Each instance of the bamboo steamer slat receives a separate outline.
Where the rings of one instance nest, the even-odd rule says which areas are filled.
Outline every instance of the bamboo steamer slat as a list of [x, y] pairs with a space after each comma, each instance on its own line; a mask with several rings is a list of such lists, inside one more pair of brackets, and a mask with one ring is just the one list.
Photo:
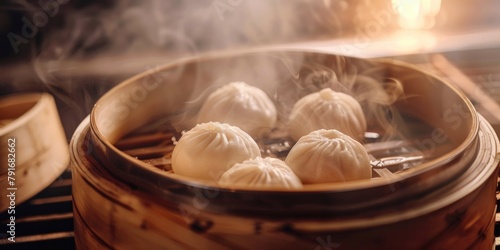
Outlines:
[[[69, 159], [68, 145], [57, 110], [54, 99], [49, 94], [41, 93], [31, 93], [27, 94], [17, 94], [0, 98], [0, 120], [9, 120], [0, 129], [0, 163], [0, 193], [0, 197], [6, 197], [9, 192], [6, 187], [15, 187], [17, 205], [31, 197], [49, 185], [68, 167]], [[7, 143], [10, 138], [15, 138], [15, 160], [16, 166], [14, 171], [15, 185], [11, 186], [8, 179], [8, 167], [7, 163], [8, 149]], [[9, 206], [9, 199], [0, 199], [0, 211], [6, 210]]]
[[[498, 172], [498, 140], [489, 125], [482, 118], [479, 136], [481, 150], [478, 154], [474, 162], [465, 174], [430, 195], [415, 198], [399, 205], [378, 208], [378, 211], [359, 215], [359, 218], [339, 217], [326, 217], [320, 220], [303, 217], [293, 217], [286, 219], [278, 219], [235, 215], [228, 213], [217, 214], [194, 208], [192, 200], [188, 199], [182, 203], [161, 202], [150, 194], [123, 183], [109, 174], [89, 154], [88, 121], [84, 122], [76, 132], [71, 145], [74, 183], [73, 188], [75, 214], [75, 236], [79, 249], [87, 249], [87, 242], [111, 249], [151, 249], [326, 249], [401, 249], [492, 249], [494, 238], [493, 231], [496, 199], [495, 194]], [[352, 230], [342, 230], [342, 225], [356, 219], [369, 220], [371, 215], [371, 219], [390, 217], [392, 222]]]

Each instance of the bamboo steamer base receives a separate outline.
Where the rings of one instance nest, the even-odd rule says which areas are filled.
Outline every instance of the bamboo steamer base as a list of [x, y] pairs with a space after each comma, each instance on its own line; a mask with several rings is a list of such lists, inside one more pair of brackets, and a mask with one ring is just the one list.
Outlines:
[[[23, 93], [0, 98], [0, 120], [10, 120], [9, 123], [0, 124], [0, 212], [10, 209], [14, 203], [18, 205], [32, 197], [47, 187], [62, 174], [69, 164], [68, 143], [60, 120], [55, 101], [52, 96], [46, 93]], [[8, 170], [8, 160], [14, 160], [15, 167]], [[15, 193], [15, 203], [6, 197], [13, 192]], [[9, 140], [15, 140], [14, 147], [8, 147]]]
[[498, 172], [498, 140], [490, 126], [482, 118], [480, 133], [480, 149], [475, 161], [467, 172], [440, 189], [423, 197], [413, 197], [403, 204], [390, 207], [380, 207], [377, 216], [367, 217], [359, 216], [361, 220], [379, 220], [379, 225], [368, 228], [360, 226], [342, 228], [355, 218], [340, 218], [336, 217], [317, 219], [298, 218], [280, 219], [236, 216], [229, 214], [216, 214], [196, 209], [191, 199], [179, 204], [166, 202], [162, 203], [151, 194], [141, 191], [118, 180], [112, 176], [90, 155], [92, 148], [88, 139], [88, 119], [83, 123], [76, 132], [71, 145], [73, 172], [73, 196], [75, 219], [75, 235], [77, 249], [295, 249], [488, 249], [492, 249], [494, 242], [494, 231], [496, 203], [495, 196]]

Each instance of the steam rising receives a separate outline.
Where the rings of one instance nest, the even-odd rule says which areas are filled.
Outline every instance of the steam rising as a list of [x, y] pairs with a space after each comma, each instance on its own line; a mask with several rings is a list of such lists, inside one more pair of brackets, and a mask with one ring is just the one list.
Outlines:
[[[33, 60], [37, 75], [44, 84], [57, 80], [59, 85], [70, 85], [75, 78], [88, 77], [117, 77], [121, 80], [132, 75], [182, 57], [214, 51], [231, 50], [337, 37], [343, 32], [341, 20], [343, 15], [349, 15], [346, 11], [350, 6], [344, 1], [334, 1], [330, 0], [318, 1], [291, 0], [287, 1], [271, 0], [215, 0], [211, 1], [199, 0], [186, 1], [174, 0], [148, 0], [144, 1], [130, 0], [108, 2], [82, 3], [76, 0], [62, 1], [49, 17], [46, 27], [40, 27], [38, 36], [40, 43], [33, 41], [26, 45], [19, 46], [32, 46], [35, 54]], [[28, 20], [37, 12], [44, 13], [44, 8], [40, 4], [19, 1], [19, 8], [23, 9]], [[10, 76], [8, 80], [21, 78], [27, 81], [25, 72], [26, 64], [21, 66], [0, 71]], [[344, 21], [343, 25], [350, 25]]]
[[[402, 85], [398, 80], [386, 78], [385, 68], [379, 64], [361, 60], [354, 60], [347, 57], [312, 53], [274, 51], [270, 50], [250, 53], [222, 54], [213, 58], [205, 57], [179, 65], [184, 67], [184, 76], [180, 76], [179, 82], [193, 85], [185, 99], [185, 111], [173, 119], [174, 127], [179, 131], [188, 130], [196, 125], [196, 117], [208, 95], [216, 89], [231, 82], [242, 81], [259, 88], [266, 92], [276, 105], [278, 112], [278, 127], [287, 122], [292, 108], [297, 101], [304, 96], [328, 88], [353, 96], [361, 105], [367, 119], [369, 131], [377, 131], [388, 139], [399, 134], [395, 124], [403, 124], [392, 104], [401, 98], [404, 98]], [[218, 114], [222, 117], [226, 114]]]
[[[128, 0], [115, 2], [112, 6], [92, 5], [77, 9], [69, 9], [64, 14], [64, 21], [59, 23], [55, 29], [46, 35], [40, 48], [37, 62], [49, 73], [75, 75], [132, 74], [143, 71], [145, 67], [151, 67], [178, 58], [213, 51], [244, 48], [338, 36], [343, 31], [339, 19], [347, 5], [341, 1], [316, 1], [312, 2], [299, 0], [283, 1], [252, 0], [176, 1], [151, 0], [143, 1]], [[85, 70], [79, 73], [75, 68]]]
[[[346, 29], [351, 28], [350, 16], [355, 6], [346, 1], [264, 0], [215, 0], [211, 1], [197, 0], [188, 1], [174, 0], [169, 1], [157, 0], [138, 1], [134, 0], [85, 4], [70, 1], [59, 8], [59, 12], [49, 21], [49, 26], [42, 35], [39, 47], [32, 43], [36, 56], [33, 60], [34, 70], [43, 87], [68, 106], [72, 112], [79, 110], [79, 118], [83, 117], [99, 97], [119, 82], [133, 75], [182, 58], [223, 51], [231, 51], [304, 41], [329, 39], [341, 36]], [[367, 101], [366, 90], [359, 89], [358, 81], [363, 81], [363, 77], [357, 77], [358, 72], [343, 72], [351, 69], [340, 60], [333, 68], [323, 68], [317, 65], [309, 65], [313, 73], [298, 72], [302, 61], [301, 55], [294, 58], [283, 58], [282, 66], [269, 65], [269, 60], [253, 61], [244, 65], [229, 65], [218, 79], [207, 81], [196, 74], [196, 84], [190, 102], [198, 105], [207, 92], [231, 81], [247, 81], [267, 92], [279, 102], [283, 102], [283, 96], [277, 96], [277, 86], [291, 77], [297, 81], [299, 76], [309, 77], [313, 84], [327, 85], [333, 89], [340, 88], [345, 92], [355, 95], [369, 110], [376, 109], [372, 104], [391, 103], [391, 97], [381, 97], [375, 101]], [[383, 88], [390, 89], [397, 85], [389, 83], [381, 85], [365, 78], [368, 88]], [[29, 14], [37, 10], [36, 4], [22, 3]], [[297, 87], [304, 93], [311, 92], [309, 84], [302, 86], [299, 82]], [[22, 76], [24, 70], [11, 71]], [[182, 73], [184, 69], [177, 67], [178, 75]], [[197, 68], [198, 74], [205, 69]], [[226, 70], [232, 68], [248, 70]], [[18, 75], [11, 75], [12, 80]]]

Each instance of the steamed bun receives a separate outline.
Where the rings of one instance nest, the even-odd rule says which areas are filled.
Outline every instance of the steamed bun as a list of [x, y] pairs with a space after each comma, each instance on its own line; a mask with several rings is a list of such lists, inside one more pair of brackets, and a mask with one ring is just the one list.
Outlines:
[[300, 99], [294, 106], [290, 115], [287, 127], [290, 136], [296, 141], [301, 137], [308, 134], [313, 131], [321, 129], [336, 129], [360, 141], [362, 140], [367, 129], [366, 119], [359, 103], [352, 97], [344, 93], [332, 91], [329, 87], [318, 92], [307, 95]]
[[300, 180], [288, 166], [281, 159], [267, 157], [265, 158], [258, 157], [234, 165], [222, 175], [218, 183], [221, 187], [238, 188], [249, 188], [247, 187], [255, 188], [301, 188], [302, 184]]
[[246, 133], [237, 127], [222, 123], [214, 122], [199, 124], [192, 129], [182, 135], [175, 147], [172, 154], [172, 168], [174, 173], [185, 176], [209, 180], [217, 181], [225, 171], [235, 164], [261, 155], [260, 150], [256, 142]]
[[240, 128], [252, 136], [255, 137], [267, 132], [275, 125], [277, 118], [277, 111], [275, 106], [265, 92], [258, 88], [247, 84], [243, 82], [232, 82], [218, 89], [209, 95], [207, 99], [202, 106], [197, 119], [198, 123], [208, 122], [212, 121], [217, 122], [224, 122]]
[[293, 146], [285, 160], [286, 163], [304, 183], [324, 183], [341, 182], [365, 179], [370, 179], [372, 175], [371, 167], [369, 157], [364, 147], [360, 143], [348, 136], [336, 130], [322, 130], [314, 131], [303, 137]]

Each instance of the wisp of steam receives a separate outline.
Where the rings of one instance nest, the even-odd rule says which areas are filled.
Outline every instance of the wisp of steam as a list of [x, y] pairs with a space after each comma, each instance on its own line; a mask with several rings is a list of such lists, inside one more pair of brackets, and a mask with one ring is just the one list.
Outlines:
[[[355, 5], [346, 1], [325, 0], [319, 1], [291, 0], [286, 1], [274, 0], [194, 0], [190, 1], [172, 0], [149, 0], [143, 1], [131, 0], [88, 3], [61, 0], [56, 13], [48, 21], [48, 26], [40, 30], [40, 42], [29, 43], [34, 52], [31, 66], [19, 65], [21, 69], [32, 67], [39, 82], [43, 89], [54, 95], [58, 101], [68, 107], [66, 112], [81, 118], [90, 112], [93, 104], [99, 97], [119, 82], [135, 74], [187, 57], [224, 51], [236, 51], [267, 46], [340, 37], [351, 28]], [[396, 81], [378, 78], [376, 70], [369, 72], [345, 71], [350, 67], [340, 60], [332, 69], [310, 64], [312, 71], [305, 81], [313, 81], [312, 86], [327, 87], [353, 95], [361, 102], [369, 115], [379, 123], [387, 125], [386, 114], [376, 110], [393, 102], [401, 92]], [[205, 93], [235, 77], [236, 70], [214, 83], [197, 83]], [[17, 3], [28, 18], [42, 8], [35, 3], [21, 1]], [[23, 74], [23, 70], [14, 70], [2, 70], [15, 85], [17, 77]], [[297, 74], [290, 65], [301, 63], [301, 58], [295, 58], [293, 63], [287, 62], [291, 74]], [[257, 74], [274, 74], [275, 68], [271, 67]], [[205, 95], [193, 94], [193, 103]], [[269, 92], [274, 86], [262, 85], [260, 87]], [[252, 85], [259, 85], [255, 80]]]

